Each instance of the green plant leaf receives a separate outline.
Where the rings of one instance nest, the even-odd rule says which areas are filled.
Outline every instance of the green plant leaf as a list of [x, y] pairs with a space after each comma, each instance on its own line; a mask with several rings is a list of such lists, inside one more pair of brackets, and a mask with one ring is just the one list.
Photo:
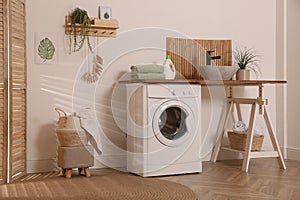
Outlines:
[[105, 19], [109, 19], [110, 16], [109, 15], [107, 12], [105, 12], [104, 17]]
[[47, 37], [45, 38], [44, 39], [40, 41], [38, 48], [38, 55], [43, 59], [44, 59], [43, 63], [44, 62], [47, 60], [51, 60], [53, 57], [55, 52], [55, 48], [53, 44], [50, 39], [48, 39]]
[[[87, 42], [89, 50], [92, 52], [93, 52], [92, 48], [90, 43], [88, 34], [87, 34], [89, 26], [91, 25], [91, 23], [90, 19], [86, 10], [78, 8], [75, 8], [69, 15], [71, 18], [71, 22], [72, 32], [74, 33], [73, 40], [73, 45], [71, 44], [72, 42], [72, 38], [71, 34], [69, 37], [70, 41], [69, 51], [71, 55], [72, 49], [72, 45], [73, 47], [73, 52], [78, 52], [83, 46], [85, 41]], [[76, 25], [78, 24], [80, 24], [80, 30], [78, 33], [77, 31]]]
[[73, 10], [71, 14], [71, 16], [70, 14], [72, 20], [72, 24], [79, 23], [77, 24], [81, 24], [85, 23], [86, 19], [86, 16], [88, 19], [88, 15], [86, 10], [78, 8], [75, 8], [74, 12]]
[[260, 67], [258, 65], [259, 60], [258, 59], [259, 55], [256, 54], [251, 48], [249, 49], [245, 48], [241, 49], [242, 48], [238, 48], [232, 53], [234, 53], [234, 57], [235, 61], [238, 65], [240, 69], [249, 69], [253, 71], [254, 71], [257, 76], [258, 77], [261, 73]]

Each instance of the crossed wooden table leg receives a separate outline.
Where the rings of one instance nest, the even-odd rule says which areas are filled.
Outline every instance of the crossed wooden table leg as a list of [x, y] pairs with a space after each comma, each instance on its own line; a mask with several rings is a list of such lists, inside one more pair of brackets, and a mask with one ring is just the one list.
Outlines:
[[[211, 162], [216, 162], [218, 154], [221, 148], [232, 151], [242, 153], [243, 155], [243, 163], [242, 170], [248, 173], [250, 160], [252, 158], [274, 157], [278, 157], [277, 158], [280, 168], [285, 169], [286, 168], [279, 144], [277, 140], [276, 135], [273, 130], [269, 117], [268, 112], [266, 106], [268, 103], [268, 101], [263, 99], [263, 86], [258, 84], [259, 90], [259, 94], [257, 98], [236, 98], [232, 97], [232, 88], [230, 87], [229, 95], [227, 98], [228, 107], [224, 123], [218, 135], [217, 141], [214, 147], [211, 158]], [[248, 127], [248, 131], [246, 144], [245, 151], [236, 150], [226, 147], [221, 147], [221, 143], [227, 127], [230, 117], [233, 117], [233, 112], [234, 104], [236, 107], [237, 115], [239, 121], [242, 121], [242, 117], [240, 108], [240, 104], [250, 104], [251, 106], [250, 118]], [[272, 144], [274, 151], [254, 151], [256, 152], [251, 151], [252, 144], [253, 140], [254, 130], [254, 126], [257, 114], [256, 109], [258, 105], [260, 115], [263, 115], [266, 125]]]

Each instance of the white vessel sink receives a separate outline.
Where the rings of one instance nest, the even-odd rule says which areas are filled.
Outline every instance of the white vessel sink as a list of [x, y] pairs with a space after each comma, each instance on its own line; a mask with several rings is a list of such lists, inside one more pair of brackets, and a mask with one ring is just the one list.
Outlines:
[[200, 73], [202, 77], [206, 80], [229, 80], [232, 78], [239, 68], [236, 66], [196, 66], [196, 68]]

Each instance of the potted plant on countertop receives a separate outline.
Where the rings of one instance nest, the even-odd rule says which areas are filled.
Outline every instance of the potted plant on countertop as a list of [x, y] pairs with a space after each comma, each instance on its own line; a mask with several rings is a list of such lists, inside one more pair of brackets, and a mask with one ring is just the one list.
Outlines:
[[251, 49], [243, 48], [237, 48], [234, 52], [234, 58], [236, 63], [239, 67], [239, 69], [236, 74], [236, 79], [239, 80], [249, 80], [250, 78], [250, 71], [253, 71], [255, 74], [258, 78], [261, 73], [260, 67], [258, 65], [258, 59], [259, 55], [258, 55], [250, 48]]
[[[89, 37], [87, 33], [89, 31], [88, 28], [91, 24], [91, 21], [86, 10], [78, 8], [76, 8], [67, 16], [70, 18], [71, 22], [71, 27], [73, 30], [74, 35], [73, 38], [73, 52], [76, 52], [80, 50], [83, 46], [85, 41], [86, 41], [89, 49], [92, 53], [92, 47], [90, 43]], [[69, 48], [71, 54], [72, 51], [72, 37], [70, 34], [69, 39], [70, 44]], [[80, 31], [77, 31], [78, 26], [75, 25], [81, 24], [80, 25]]]

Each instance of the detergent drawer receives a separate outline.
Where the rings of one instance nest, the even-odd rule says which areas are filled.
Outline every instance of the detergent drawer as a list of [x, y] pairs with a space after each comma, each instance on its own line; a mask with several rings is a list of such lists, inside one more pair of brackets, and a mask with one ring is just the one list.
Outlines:
[[147, 85], [147, 88], [148, 98], [181, 98], [198, 97], [200, 92], [200, 86], [198, 85], [191, 85], [187, 83], [185, 84], [151, 84]]

